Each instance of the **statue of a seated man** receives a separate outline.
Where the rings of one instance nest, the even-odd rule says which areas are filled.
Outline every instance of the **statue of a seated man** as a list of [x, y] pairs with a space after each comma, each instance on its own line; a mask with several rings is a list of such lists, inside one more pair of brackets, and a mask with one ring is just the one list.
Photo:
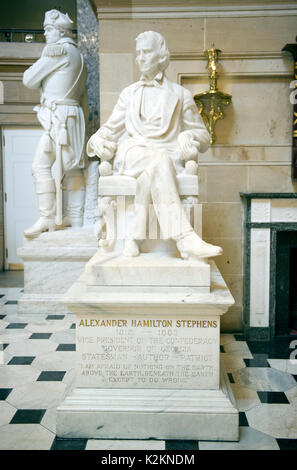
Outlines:
[[[222, 254], [222, 248], [204, 242], [194, 231], [187, 217], [178, 192], [176, 174], [184, 170], [182, 160], [197, 159], [198, 153], [206, 151], [209, 145], [210, 138], [190, 92], [181, 86], [168, 80], [164, 74], [169, 62], [169, 53], [164, 38], [158, 33], [150, 31], [140, 34], [136, 39], [137, 63], [141, 73], [140, 81], [133, 84], [123, 90], [109, 120], [88, 140], [87, 149], [88, 156], [98, 156], [103, 161], [114, 159], [114, 169], [116, 173], [131, 176], [137, 179], [134, 216], [129, 238], [125, 241], [124, 256], [137, 256], [139, 252], [138, 240], [145, 238], [145, 230], [148, 207], [152, 203], [159, 222], [161, 231], [167, 234], [169, 239], [173, 239], [182, 257], [195, 256], [201, 258], [213, 257]], [[168, 225], [168, 212], [176, 223]], [[128, 134], [125, 138], [120, 139], [124, 134]]]

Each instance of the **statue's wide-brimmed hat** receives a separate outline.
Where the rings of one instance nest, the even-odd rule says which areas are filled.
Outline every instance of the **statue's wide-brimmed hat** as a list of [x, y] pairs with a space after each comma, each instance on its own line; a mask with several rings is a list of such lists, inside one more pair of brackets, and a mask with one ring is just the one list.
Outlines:
[[71, 30], [73, 26], [73, 21], [69, 18], [68, 13], [64, 14], [59, 11], [55, 9], [50, 10], [45, 13], [45, 18], [43, 26], [45, 27], [49, 25], [50, 25], [56, 28], [62, 29]]

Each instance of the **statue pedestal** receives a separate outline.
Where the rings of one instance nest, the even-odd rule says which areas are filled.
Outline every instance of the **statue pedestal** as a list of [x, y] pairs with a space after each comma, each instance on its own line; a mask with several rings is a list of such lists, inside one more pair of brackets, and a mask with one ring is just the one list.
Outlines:
[[[220, 365], [220, 318], [234, 301], [214, 262], [184, 261], [155, 254], [144, 254], [137, 258], [125, 258], [114, 253], [107, 255], [98, 252], [89, 262], [84, 273], [65, 294], [64, 301], [70, 311], [76, 315], [76, 386], [57, 409], [57, 436], [64, 437], [143, 439], [147, 438], [174, 439], [238, 440], [238, 413], [227, 377]], [[158, 264], [160, 275], [156, 277]]]
[[98, 249], [98, 244], [95, 236], [93, 233], [93, 227], [86, 228], [67, 229], [50, 232], [45, 232], [41, 234], [37, 238], [29, 239], [24, 238], [24, 246], [18, 249], [18, 256], [24, 261], [24, 294], [18, 302], [18, 311], [22, 314], [64, 314], [70, 312], [62, 302], [62, 297], [84, 270], [86, 264], [91, 257], [95, 254]]

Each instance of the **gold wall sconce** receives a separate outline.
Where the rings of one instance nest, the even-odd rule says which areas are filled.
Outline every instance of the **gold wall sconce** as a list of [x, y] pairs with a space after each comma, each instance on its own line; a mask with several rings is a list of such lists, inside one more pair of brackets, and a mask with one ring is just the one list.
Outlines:
[[215, 126], [218, 119], [222, 119], [225, 117], [223, 112], [222, 107], [230, 104], [232, 97], [231, 95], [219, 91], [217, 85], [218, 77], [217, 66], [219, 55], [222, 51], [215, 48], [214, 43], [211, 49], [206, 50], [204, 53], [208, 61], [206, 68], [208, 68], [209, 78], [209, 83], [210, 87], [208, 91], [195, 95], [194, 100], [199, 109], [199, 111], [210, 134], [211, 138], [211, 145], [215, 143], [216, 139], [215, 130]]

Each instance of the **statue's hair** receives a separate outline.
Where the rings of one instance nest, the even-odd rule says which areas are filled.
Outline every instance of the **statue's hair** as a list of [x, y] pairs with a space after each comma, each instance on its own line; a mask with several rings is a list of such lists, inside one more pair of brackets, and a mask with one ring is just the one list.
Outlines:
[[153, 31], [146, 31], [142, 33], [140, 33], [136, 38], [136, 42], [140, 39], [154, 39], [156, 43], [159, 47], [159, 52], [160, 58], [159, 62], [160, 66], [160, 70], [163, 71], [168, 67], [169, 63], [170, 54], [168, 49], [164, 38], [160, 33]]

